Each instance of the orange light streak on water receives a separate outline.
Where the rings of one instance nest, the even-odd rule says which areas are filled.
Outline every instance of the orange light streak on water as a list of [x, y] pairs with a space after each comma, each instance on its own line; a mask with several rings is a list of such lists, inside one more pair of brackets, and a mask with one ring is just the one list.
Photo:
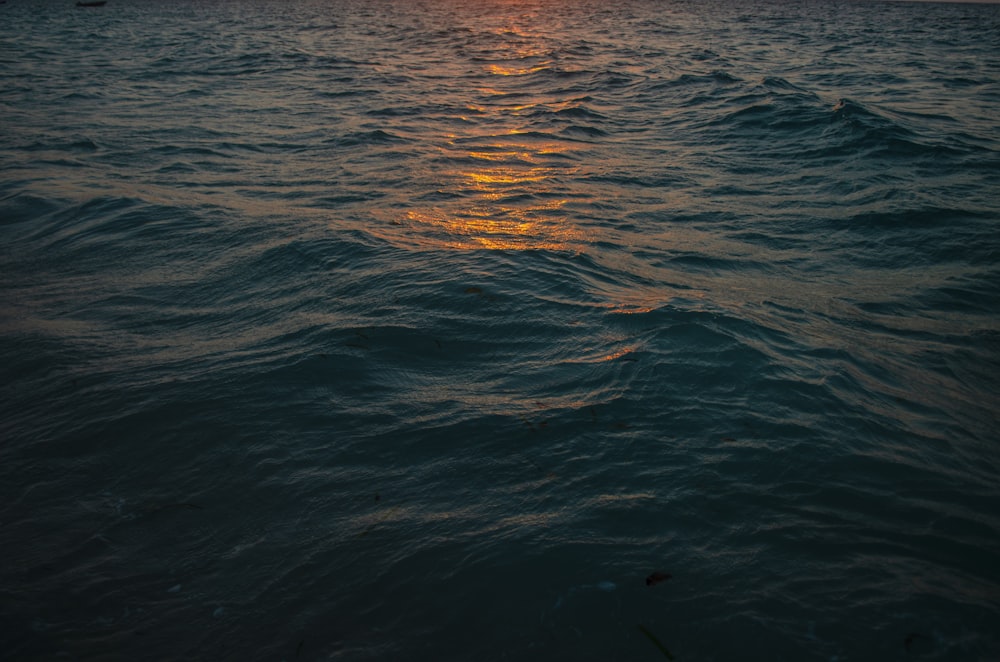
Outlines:
[[[567, 201], [558, 190], [558, 178], [572, 174], [577, 167], [556, 156], [571, 150], [571, 144], [557, 139], [548, 140], [526, 139], [515, 130], [500, 134], [492, 133], [481, 136], [447, 135], [444, 154], [455, 159], [457, 165], [441, 174], [450, 184], [448, 189], [463, 194], [455, 204], [407, 211], [401, 224], [425, 237], [432, 236], [447, 248], [465, 250], [581, 250], [584, 234], [560, 211]], [[502, 110], [483, 108], [496, 117]]]

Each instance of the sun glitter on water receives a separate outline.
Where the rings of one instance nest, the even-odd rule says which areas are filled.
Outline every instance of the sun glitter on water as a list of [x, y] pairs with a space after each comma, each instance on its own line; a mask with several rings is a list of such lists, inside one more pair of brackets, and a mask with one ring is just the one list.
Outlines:
[[441, 158], [434, 161], [446, 166], [429, 178], [445, 184], [435, 192], [441, 199], [435, 206], [412, 208], [396, 214], [391, 222], [390, 239], [405, 245], [466, 250], [582, 250], [585, 234], [564, 209], [571, 196], [559, 182], [579, 172], [579, 143], [563, 138], [550, 127], [540, 127], [532, 118], [540, 114], [553, 114], [574, 104], [565, 98], [540, 97], [530, 92], [533, 76], [542, 75], [552, 64], [545, 37], [528, 30], [507, 25], [492, 32], [502, 44], [494, 53], [495, 59], [481, 63], [481, 71], [494, 83], [472, 89], [465, 105], [470, 115], [461, 117], [469, 130], [445, 133], [439, 140]]

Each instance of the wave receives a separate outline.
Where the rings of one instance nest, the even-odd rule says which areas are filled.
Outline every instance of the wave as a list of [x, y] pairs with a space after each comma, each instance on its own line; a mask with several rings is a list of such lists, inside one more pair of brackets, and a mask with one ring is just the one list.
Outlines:
[[380, 129], [375, 129], [370, 131], [363, 131], [350, 133], [326, 140], [325, 143], [337, 147], [346, 147], [372, 145], [380, 145], [403, 144], [409, 141], [400, 134]]

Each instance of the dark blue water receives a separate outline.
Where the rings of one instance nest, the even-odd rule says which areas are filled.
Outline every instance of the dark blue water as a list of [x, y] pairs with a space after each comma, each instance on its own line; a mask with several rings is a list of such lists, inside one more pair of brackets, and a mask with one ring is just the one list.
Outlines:
[[998, 660], [1000, 648], [1000, 6], [916, 3], [524, 0], [293, 0], [277, 2], [111, 0], [101, 9], [78, 9], [68, 0], [7, 0], [0, 15], [0, 658], [19, 660], [825, 660]]

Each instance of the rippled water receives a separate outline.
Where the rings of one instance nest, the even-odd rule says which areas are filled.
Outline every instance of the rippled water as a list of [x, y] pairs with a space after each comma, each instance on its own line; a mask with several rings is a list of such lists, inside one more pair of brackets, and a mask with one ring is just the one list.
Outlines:
[[994, 660], [1000, 658], [1000, 230], [1000, 6], [886, 3], [497, 0], [223, 2], [111, 0], [101, 9], [76, 9], [69, 0], [9, 0], [0, 11], [0, 648], [12, 659], [658, 660]]

